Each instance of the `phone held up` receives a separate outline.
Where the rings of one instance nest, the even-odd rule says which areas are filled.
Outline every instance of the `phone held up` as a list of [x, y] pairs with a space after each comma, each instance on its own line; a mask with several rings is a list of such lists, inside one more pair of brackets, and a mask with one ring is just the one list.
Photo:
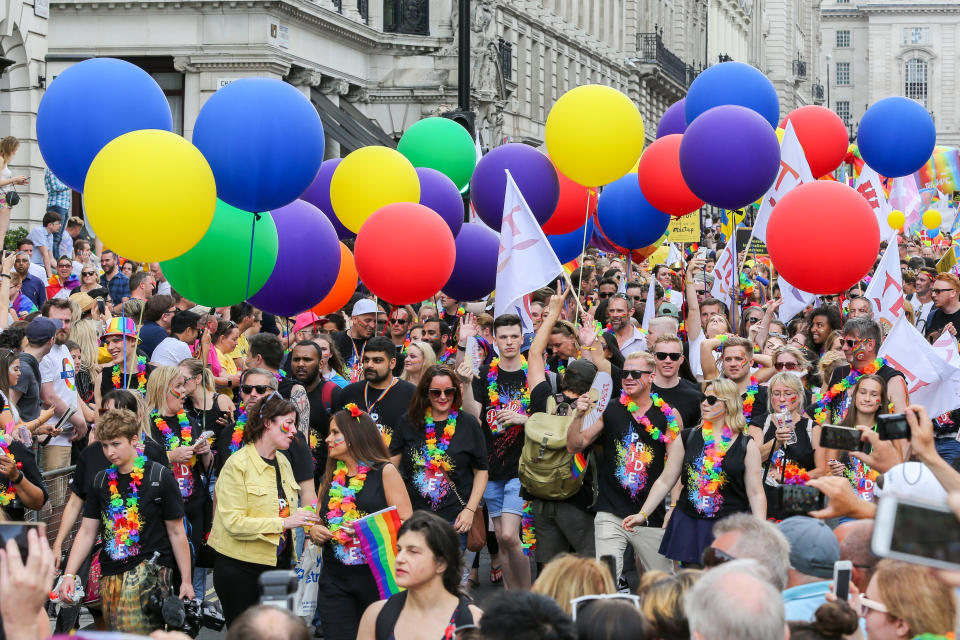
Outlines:
[[909, 500], [888, 494], [881, 497], [878, 504], [871, 545], [874, 554], [941, 569], [960, 571], [960, 523], [954, 513], [947, 505]]

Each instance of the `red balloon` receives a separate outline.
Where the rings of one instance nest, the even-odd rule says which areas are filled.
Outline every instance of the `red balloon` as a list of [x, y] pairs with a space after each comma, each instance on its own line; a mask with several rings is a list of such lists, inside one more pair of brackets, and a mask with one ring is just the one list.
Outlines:
[[847, 153], [848, 145], [848, 130], [840, 117], [830, 109], [816, 105], [807, 105], [794, 110], [784, 118], [780, 126], [785, 129], [788, 121], [793, 123], [794, 129], [804, 152], [812, 174], [816, 179], [831, 172], [842, 164]]
[[355, 292], [358, 279], [358, 275], [353, 255], [342, 240], [339, 244], [341, 254], [340, 269], [337, 279], [329, 293], [310, 310], [319, 316], [323, 316], [340, 310], [348, 303]]
[[679, 152], [682, 134], [671, 134], [659, 138], [649, 146], [640, 158], [638, 170], [638, 177], [641, 189], [650, 204], [658, 210], [676, 217], [686, 215], [700, 208], [704, 203], [687, 186], [680, 169]]
[[364, 222], [356, 238], [354, 255], [359, 275], [364, 284], [376, 295], [394, 305], [411, 304], [422, 301], [439, 292], [449, 279], [455, 265], [455, 241], [449, 227], [439, 215], [425, 206], [414, 203], [393, 203], [378, 210]]
[[560, 187], [558, 204], [552, 216], [542, 227], [545, 234], [556, 235], [570, 233], [581, 228], [586, 224], [587, 216], [596, 212], [598, 201], [598, 189], [583, 186], [564, 176], [558, 169], [557, 173]]
[[880, 232], [876, 217], [870, 205], [856, 190], [840, 182], [817, 181], [799, 186], [785, 195], [773, 208], [767, 230], [766, 242], [770, 257], [781, 276], [793, 286], [807, 292], [822, 295], [832, 295], [846, 290], [862, 279], [872, 267], [879, 252]]

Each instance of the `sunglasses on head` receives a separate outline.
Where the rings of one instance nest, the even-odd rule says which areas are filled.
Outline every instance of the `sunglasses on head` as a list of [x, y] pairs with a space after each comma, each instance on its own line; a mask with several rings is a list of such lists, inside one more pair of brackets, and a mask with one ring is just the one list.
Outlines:
[[456, 391], [455, 387], [450, 387], [448, 388], [440, 389], [432, 388], [428, 389], [428, 393], [431, 398], [437, 399], [441, 397], [453, 397]]
[[268, 385], [257, 385], [241, 384], [241, 390], [243, 394], [249, 394], [256, 390], [257, 394], [261, 395], [265, 394], [268, 389], [273, 389]]
[[723, 551], [712, 546], [708, 546], [704, 550], [701, 557], [701, 563], [704, 569], [708, 569], [713, 568], [725, 563], [737, 559]]
[[655, 357], [660, 361], [664, 361], [668, 359], [674, 362], [678, 362], [682, 354], [678, 353], [658, 352], [655, 352]]
[[777, 362], [774, 366], [777, 371], [787, 370], [788, 371], [794, 371], [799, 369], [799, 365], [794, 362]]
[[642, 376], [645, 375], [653, 374], [653, 371], [639, 370], [629, 370], [623, 369], [623, 378], [631, 378], [637, 380], [641, 379]]

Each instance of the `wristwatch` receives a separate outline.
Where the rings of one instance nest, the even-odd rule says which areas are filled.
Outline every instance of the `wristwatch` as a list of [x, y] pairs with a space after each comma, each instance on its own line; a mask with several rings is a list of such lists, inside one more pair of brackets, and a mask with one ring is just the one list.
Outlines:
[[18, 484], [22, 482], [24, 478], [24, 474], [20, 471], [18, 476], [16, 479], [12, 480], [12, 484]]

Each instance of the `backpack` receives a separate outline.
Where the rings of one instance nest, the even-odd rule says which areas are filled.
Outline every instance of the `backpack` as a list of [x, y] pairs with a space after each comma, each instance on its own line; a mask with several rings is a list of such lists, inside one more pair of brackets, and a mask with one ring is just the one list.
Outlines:
[[[574, 419], [574, 410], [571, 402], [561, 395], [548, 397], [546, 413], [534, 413], [524, 425], [524, 441], [519, 464], [519, 478], [523, 487], [534, 497], [549, 500], [565, 500], [575, 495], [582, 487], [586, 471], [586, 457], [582, 454], [569, 453], [567, 449], [567, 432]], [[567, 407], [566, 415], [559, 415], [557, 409], [563, 405]], [[578, 474], [574, 474], [575, 462], [579, 462]]]
[[[140, 496], [142, 496], [145, 488], [159, 483], [161, 473], [167, 467], [148, 459], [146, 462], [151, 463], [147, 480], [149, 484], [145, 485], [141, 484]], [[95, 476], [94, 487], [100, 490], [107, 490], [107, 470], [102, 470]], [[153, 502], [158, 506], [162, 504], [162, 494], [158, 493]]]

